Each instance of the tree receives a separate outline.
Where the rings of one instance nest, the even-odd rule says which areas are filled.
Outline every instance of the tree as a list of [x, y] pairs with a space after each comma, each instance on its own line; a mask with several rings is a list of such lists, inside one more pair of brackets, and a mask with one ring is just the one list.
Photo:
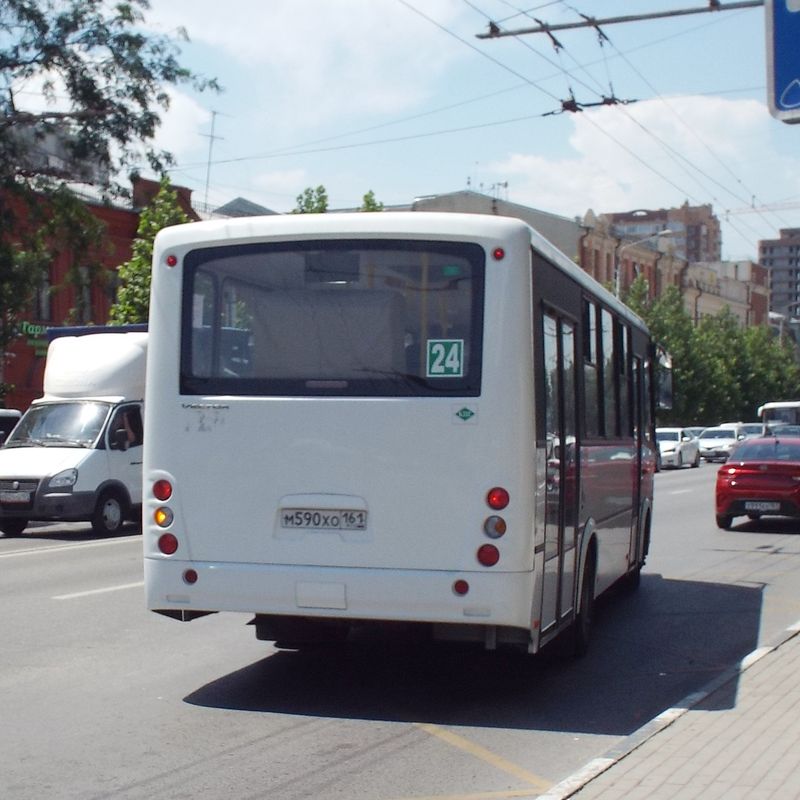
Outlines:
[[[35, 177], [74, 179], [75, 173], [93, 164], [102, 183], [109, 183], [120, 170], [140, 165], [139, 147], [144, 144], [144, 156], [153, 170], [160, 173], [171, 159], [168, 153], [157, 151], [150, 145], [160, 121], [157, 110], [169, 108], [169, 98], [164, 86], [191, 82], [197, 89], [219, 88], [215, 81], [202, 79], [178, 64], [176, 43], [169, 37], [145, 33], [141, 27], [149, 0], [129, 0], [112, 4], [104, 0], [4, 0], [0, 7], [0, 69], [6, 89], [0, 100], [0, 167], [4, 180], [14, 177], [26, 183]], [[25, 109], [18, 99], [38, 83], [48, 105], [43, 109]], [[47, 162], [41, 157], [41, 144], [51, 144], [54, 136], [66, 157]], [[178, 31], [179, 38], [186, 40], [185, 30]]]
[[[160, 174], [171, 159], [168, 153], [154, 149], [152, 142], [160, 121], [159, 111], [169, 108], [168, 86], [188, 83], [198, 89], [219, 88], [215, 81], [203, 79], [181, 66], [177, 60], [178, 48], [174, 39], [145, 32], [142, 24], [149, 0], [130, 0], [111, 3], [101, 0], [3, 0], [0, 4], [0, 72], [3, 87], [0, 102], [0, 352], [5, 351], [15, 335], [19, 316], [27, 308], [55, 252], [74, 246], [71, 281], [84, 282], [94, 268], [84, 258], [101, 246], [102, 228], [92, 222], [82, 202], [63, 187], [66, 181], [91, 182], [107, 193], [125, 193], [118, 182], [126, 172], [144, 162]], [[30, 96], [37, 99], [37, 105], [25, 105]], [[185, 31], [178, 31], [179, 40], [186, 39]]]
[[373, 190], [369, 190], [363, 197], [362, 205], [359, 211], [366, 212], [378, 212], [384, 210], [384, 204], [376, 200]]
[[755, 419], [757, 408], [769, 399], [800, 396], [800, 367], [794, 345], [775, 336], [768, 326], [742, 327], [728, 308], [716, 315], [703, 318], [696, 327], [684, 307], [677, 287], [669, 287], [660, 298], [650, 299], [646, 281], [641, 276], [631, 286], [625, 301], [648, 325], [655, 340], [671, 354], [673, 364], [674, 408], [658, 420], [663, 424], [716, 424], [723, 421], [746, 421]]
[[328, 208], [328, 199], [326, 190], [324, 186], [320, 185], [315, 188], [307, 187], [296, 199], [297, 205], [292, 213], [325, 213]]
[[141, 211], [137, 231], [137, 237], [132, 244], [132, 258], [117, 269], [120, 283], [115, 302], [110, 309], [110, 323], [115, 324], [144, 323], [148, 322], [153, 247], [156, 234], [163, 228], [188, 222], [189, 218], [179, 205], [176, 192], [170, 188], [169, 179], [165, 176], [161, 179], [159, 191], [148, 206]]

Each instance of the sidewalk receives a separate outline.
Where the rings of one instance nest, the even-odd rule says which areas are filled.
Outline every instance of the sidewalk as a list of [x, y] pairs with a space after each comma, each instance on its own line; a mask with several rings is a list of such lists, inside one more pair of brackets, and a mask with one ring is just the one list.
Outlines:
[[541, 800], [688, 800], [699, 797], [703, 800], [763, 800], [794, 800], [800, 798], [800, 628], [800, 622], [788, 630], [772, 645], [758, 649], [699, 693], [689, 696], [677, 707], [664, 712], [605, 755], [587, 764], [585, 768], [552, 788]]

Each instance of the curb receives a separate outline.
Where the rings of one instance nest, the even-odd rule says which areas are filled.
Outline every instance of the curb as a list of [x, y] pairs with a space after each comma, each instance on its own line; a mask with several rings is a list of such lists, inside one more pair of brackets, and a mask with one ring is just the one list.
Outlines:
[[593, 780], [632, 753], [655, 735], [669, 726], [716, 691], [735, 679], [765, 656], [773, 652], [800, 633], [800, 620], [785, 629], [767, 645], [757, 648], [742, 658], [740, 662], [724, 671], [700, 690], [686, 696], [677, 705], [666, 710], [623, 739], [616, 745], [549, 789], [547, 793], [538, 796], [536, 800], [567, 800]]

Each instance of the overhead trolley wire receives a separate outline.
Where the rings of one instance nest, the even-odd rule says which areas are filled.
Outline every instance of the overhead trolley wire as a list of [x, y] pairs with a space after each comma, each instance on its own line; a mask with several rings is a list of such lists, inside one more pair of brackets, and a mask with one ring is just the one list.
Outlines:
[[[739, 198], [733, 191], [695, 164], [689, 159], [659, 137], [639, 121], [628, 109], [623, 109], [623, 113], [638, 127], [660, 145], [687, 176], [693, 180], [703, 191], [709, 191], [702, 184], [698, 177], [690, 172], [688, 168], [696, 172], [732, 196]], [[650, 170], [681, 192], [695, 204], [699, 202], [693, 195], [678, 187], [676, 183], [653, 167], [649, 162], [645, 162], [639, 155], [588, 117], [585, 117], [587, 121], [631, 155]], [[633, 68], [622, 52], [615, 47], [609, 38], [594, 20], [561, 0], [564, 6], [580, 16], [586, 21], [585, 27], [591, 27], [595, 28], [600, 38], [600, 45], [602, 49], [603, 40], [607, 41], [614, 48], [615, 52]], [[581, 104], [575, 102], [570, 91], [571, 96], [569, 101], [564, 101], [561, 107], [566, 111], [578, 111], [582, 110]], [[553, 42], [551, 27], [534, 18], [540, 26], [541, 32], [546, 33]], [[729, 225], [743, 238], [747, 238], [746, 234], [727, 218], [726, 218]], [[502, 35], [510, 35], [519, 42], [525, 43], [516, 32], [502, 33]], [[745, 226], [757, 237], [759, 232], [745, 222]], [[722, 206], [722, 201], [711, 192], [712, 199]], [[463, 0], [473, 9], [478, 10], [470, 0]], [[645, 83], [662, 99], [656, 90], [645, 79]], [[568, 27], [567, 25], [556, 26], [560, 29]], [[563, 49], [563, 45], [559, 42], [558, 50]], [[573, 77], [568, 71], [564, 70], [566, 75]], [[495, 28], [499, 29], [497, 23], [492, 23]], [[483, 16], [489, 19], [485, 12], [481, 12]], [[524, 12], [519, 13], [523, 15], [530, 16]], [[503, 0], [509, 7], [511, 4]], [[548, 58], [548, 63], [553, 63]], [[542, 58], [541, 54], [534, 50]], [[585, 86], [585, 82], [580, 82]], [[734, 174], [734, 179], [738, 180]]]
[[[656, 99], [662, 102], [682, 125], [737, 184], [743, 188], [749, 197], [755, 197], [754, 193], [747, 187], [743, 181], [731, 168], [700, 135], [695, 128], [688, 123], [677, 110], [630, 60], [624, 52], [619, 50], [611, 39], [606, 36], [606, 40], [616, 53], [637, 76], [653, 93]], [[691, 165], [696, 169], [706, 178], [740, 202], [748, 203], [747, 197], [743, 197], [695, 165]], [[565, 3], [565, 6], [583, 18], [587, 17], [576, 8]], [[678, 157], [690, 164], [692, 163], [681, 154], [675, 151]], [[775, 214], [776, 219], [786, 227], [788, 223]], [[766, 217], [762, 216], [763, 221], [772, 224]], [[666, 147], [670, 147], [666, 143], [662, 143]]]

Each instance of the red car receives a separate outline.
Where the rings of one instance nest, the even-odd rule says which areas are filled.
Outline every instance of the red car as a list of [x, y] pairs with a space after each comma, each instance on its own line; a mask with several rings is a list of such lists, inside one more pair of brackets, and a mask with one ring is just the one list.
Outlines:
[[728, 460], [718, 471], [716, 487], [716, 522], [719, 528], [730, 529], [734, 517], [744, 515], [754, 520], [766, 515], [800, 517], [800, 437], [776, 437], [751, 438], [740, 442], [732, 452]]

